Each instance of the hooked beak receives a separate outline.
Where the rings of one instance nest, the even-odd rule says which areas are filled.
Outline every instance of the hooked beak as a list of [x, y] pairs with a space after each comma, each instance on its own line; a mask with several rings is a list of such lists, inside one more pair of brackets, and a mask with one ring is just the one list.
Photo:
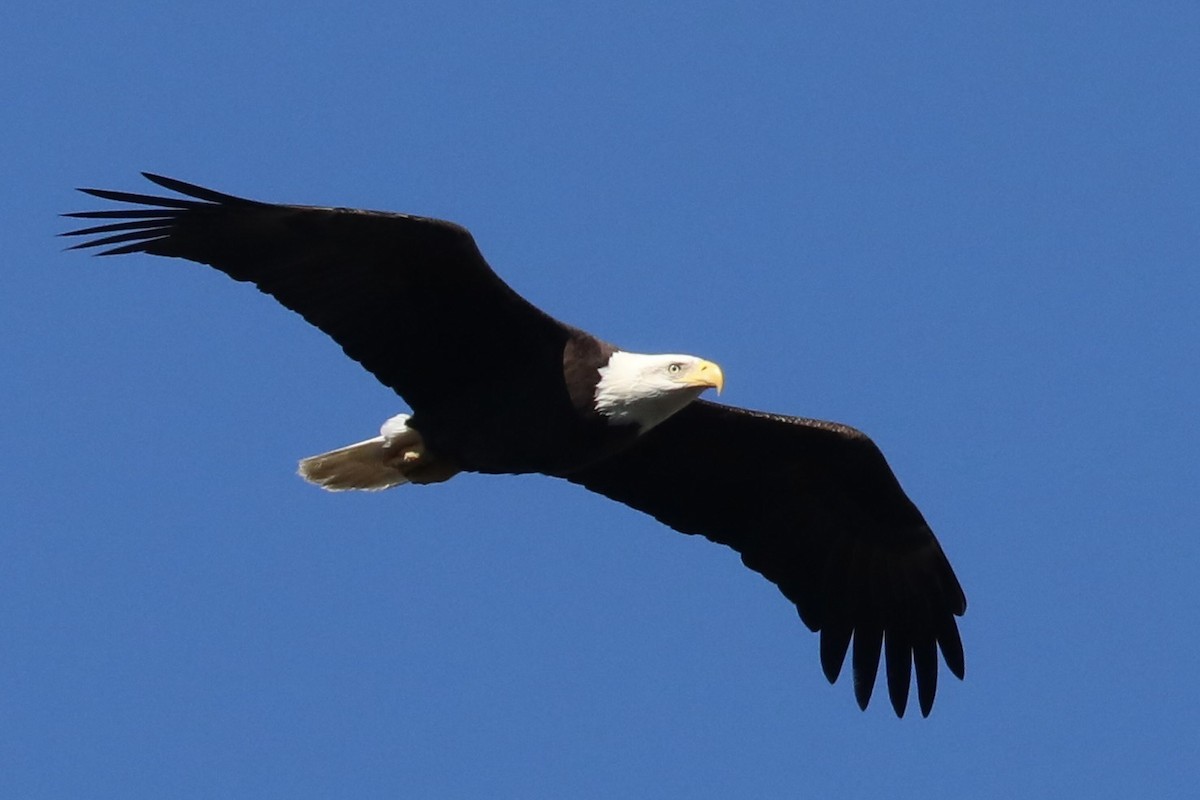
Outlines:
[[719, 396], [723, 388], [724, 380], [721, 368], [715, 363], [705, 360], [699, 360], [681, 380], [685, 385], [703, 388], [715, 388]]

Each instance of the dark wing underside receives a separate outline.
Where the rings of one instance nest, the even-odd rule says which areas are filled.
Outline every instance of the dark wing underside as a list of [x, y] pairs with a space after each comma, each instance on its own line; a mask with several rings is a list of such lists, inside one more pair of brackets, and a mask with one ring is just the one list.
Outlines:
[[94, 220], [99, 224], [63, 235], [93, 237], [75, 247], [106, 247], [101, 256], [138, 252], [182, 258], [209, 265], [240, 281], [251, 282], [339, 342], [346, 353], [406, 399], [416, 412], [470, 401], [475, 391], [521, 375], [521, 365], [512, 363], [517, 356], [529, 362], [539, 354], [559, 360], [568, 330], [522, 298], [491, 271], [467, 230], [448, 222], [394, 213], [260, 203], [144, 172], [148, 180], [187, 197], [173, 198], [82, 188], [86, 194], [139, 207], [66, 214], [70, 217]]
[[[922, 713], [930, 710], [936, 687], [938, 646], [951, 672], [962, 678], [963, 654], [954, 618], [966, 609], [962, 591], [935, 538], [869, 439], [844, 427], [697, 402], [645, 435], [633, 449], [570, 478], [574, 482], [650, 514], [678, 530], [701, 535], [739, 550], [745, 563], [778, 585], [810, 628], [821, 631], [821, 660], [828, 679], [836, 680], [852, 637], [855, 692], [861, 706], [869, 701], [883, 644], [890, 695], [898, 714], [904, 710], [914, 665]], [[108, 247], [101, 255], [142, 252], [205, 263], [240, 281], [250, 281], [336, 340], [348, 354], [407, 400], [414, 409], [473, 408], [478, 396], [537, 395], [538, 366], [561, 363], [563, 347], [573, 332], [525, 301], [491, 271], [467, 231], [451, 223], [401, 214], [260, 203], [147, 173], [148, 180], [186, 197], [172, 198], [90, 189], [83, 192], [135, 207], [68, 214], [97, 224], [65, 235], [93, 237], [76, 247]]]
[[902, 490], [880, 451], [863, 433], [836, 424], [765, 414], [699, 401], [647, 433], [633, 448], [599, 465], [570, 476], [571, 481], [651, 515], [680, 532], [701, 535], [739, 551], [745, 564], [773, 582], [796, 606], [807, 627], [821, 633], [820, 652], [824, 673], [832, 683], [838, 677], [851, 641], [855, 695], [861, 708], [868, 706], [882, 650], [891, 702], [899, 716], [905, 711], [914, 667], [921, 712], [929, 715], [937, 685], [939, 646], [950, 672], [961, 678], [965, 669], [955, 617], [965, 613], [966, 600], [953, 571], [923, 517]]

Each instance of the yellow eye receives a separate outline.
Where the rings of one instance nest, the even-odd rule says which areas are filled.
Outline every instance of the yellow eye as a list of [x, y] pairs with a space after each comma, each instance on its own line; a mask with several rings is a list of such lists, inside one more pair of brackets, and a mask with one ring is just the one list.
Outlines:
[[682, 370], [683, 366], [682, 364], [677, 362], [672, 362], [668, 367], [668, 372], [671, 374], [677, 374]]

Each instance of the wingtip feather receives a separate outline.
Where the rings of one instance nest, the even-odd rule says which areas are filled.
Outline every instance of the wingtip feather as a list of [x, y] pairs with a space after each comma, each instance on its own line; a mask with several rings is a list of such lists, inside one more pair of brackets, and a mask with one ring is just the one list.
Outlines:
[[819, 645], [821, 666], [824, 674], [830, 684], [835, 683], [841, 673], [852, 635], [852, 630], [848, 627], [838, 627], [828, 624], [821, 632]]
[[872, 695], [878, 671], [882, 646], [883, 630], [877, 627], [869, 628], [859, 627], [855, 632], [852, 659], [855, 697], [861, 710], [866, 710]]
[[161, 187], [180, 194], [206, 202], [229, 205], [253, 205], [257, 202], [207, 188], [194, 184], [154, 173], [145, 171], [141, 173], [144, 178]]
[[954, 618], [950, 616], [937, 637], [938, 646], [942, 653], [943, 658], [950, 671], [960, 680], [964, 679], [965, 673], [965, 660], [962, 642]]
[[913, 656], [914, 666], [917, 677], [917, 689], [919, 705], [922, 717], [928, 717], [933, 707], [937, 687], [938, 671], [937, 653], [935, 640], [930, 638], [913, 648]]
[[912, 650], [909, 638], [903, 631], [892, 628], [886, 633], [885, 662], [889, 698], [897, 716], [903, 719], [907, 706], [911, 684], [912, 658]]

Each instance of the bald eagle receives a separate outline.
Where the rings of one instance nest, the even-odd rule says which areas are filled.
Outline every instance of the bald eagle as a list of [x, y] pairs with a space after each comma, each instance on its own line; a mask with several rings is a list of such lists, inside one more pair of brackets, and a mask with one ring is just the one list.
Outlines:
[[413, 411], [385, 421], [378, 436], [300, 461], [303, 478], [330, 490], [377, 489], [447, 480], [458, 472], [537, 473], [559, 477], [648, 514], [679, 532], [700, 535], [738, 551], [745, 565], [777, 585], [811, 630], [820, 633], [820, 661], [827, 680], [836, 682], [851, 644], [855, 700], [867, 708], [882, 654], [891, 704], [903, 716], [914, 670], [921, 713], [929, 715], [936, 691], [939, 649], [950, 672], [962, 679], [965, 659], [955, 617], [965, 613], [966, 597], [940, 545], [874, 443], [858, 430], [836, 423], [758, 412], [697, 399], [707, 389], [721, 390], [724, 378], [717, 364], [691, 355], [630, 353], [551, 317], [522, 298], [492, 271], [466, 229], [445, 221], [402, 214], [257, 202], [144, 172], [146, 178], [182, 198], [82, 188], [87, 195], [134, 206], [64, 215], [101, 222], [62, 235], [91, 237], [69, 249], [106, 247], [99, 255], [145, 253], [196, 261], [253, 284], [333, 338], [355, 360], [405, 400]]

